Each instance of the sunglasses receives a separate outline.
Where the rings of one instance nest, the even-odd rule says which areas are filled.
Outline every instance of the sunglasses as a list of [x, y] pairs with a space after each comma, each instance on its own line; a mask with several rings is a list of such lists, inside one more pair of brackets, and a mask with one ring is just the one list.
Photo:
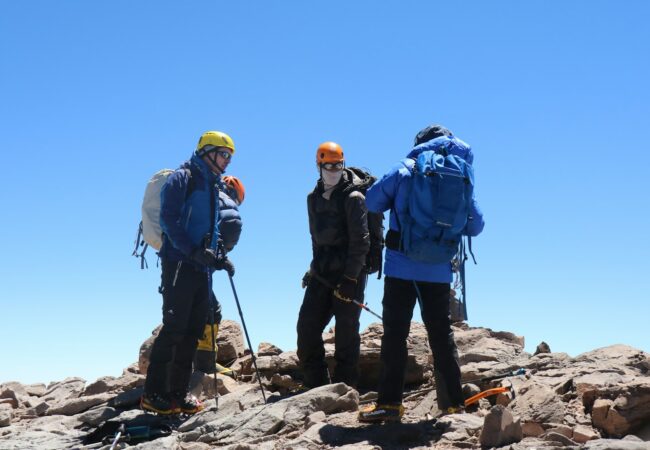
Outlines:
[[338, 162], [336, 163], [322, 163], [320, 167], [326, 170], [332, 171], [333, 170], [342, 170], [344, 166], [344, 162]]
[[232, 155], [230, 152], [223, 150], [219, 151], [216, 151], [217, 155], [221, 156], [222, 158], [226, 160], [230, 160], [232, 156]]

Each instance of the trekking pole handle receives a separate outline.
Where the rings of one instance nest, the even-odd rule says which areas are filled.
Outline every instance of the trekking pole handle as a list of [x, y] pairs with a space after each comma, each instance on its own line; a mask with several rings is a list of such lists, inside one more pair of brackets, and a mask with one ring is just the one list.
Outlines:
[[[337, 288], [323, 277], [317, 273], [312, 271], [311, 275], [322, 284], [329, 289], [335, 290]], [[376, 317], [383, 321], [383, 317], [374, 312], [363, 303], [362, 303], [357, 300], [352, 299], [351, 301], [356, 305], [372, 314]]]

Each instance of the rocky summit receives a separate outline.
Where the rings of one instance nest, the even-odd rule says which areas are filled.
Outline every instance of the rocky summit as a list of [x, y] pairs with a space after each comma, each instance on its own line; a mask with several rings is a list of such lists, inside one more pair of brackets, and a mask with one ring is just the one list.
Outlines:
[[[524, 338], [508, 332], [470, 327], [461, 322], [454, 326], [466, 398], [499, 386], [499, 393], [482, 398], [458, 414], [444, 415], [437, 409], [431, 357], [423, 324], [413, 322], [408, 342], [409, 353], [404, 404], [407, 410], [401, 423], [362, 424], [357, 421], [357, 410], [375, 400], [382, 330], [381, 324], [373, 324], [361, 334], [361, 379], [357, 390], [339, 382], [307, 391], [300, 390], [300, 374], [295, 351], [284, 351], [270, 343], [261, 343], [255, 356], [260, 378], [256, 375], [251, 352], [244, 348], [242, 332], [237, 322], [223, 321], [219, 337], [219, 363], [235, 370], [238, 379], [194, 373], [192, 390], [202, 398], [207, 408], [193, 416], [157, 416], [138, 409], [153, 335], [141, 345], [138, 362], [125, 369], [121, 377], [104, 377], [92, 382], [73, 377], [54, 383], [25, 385], [15, 381], [0, 383], [0, 449], [107, 449], [114, 448], [198, 450], [220, 448], [236, 450], [259, 449], [492, 449], [553, 449], [624, 450], [650, 449], [650, 354], [624, 345], [614, 345], [575, 356], [552, 352], [548, 345], [540, 342], [534, 355], [524, 352]], [[333, 361], [334, 337], [332, 330], [324, 335], [329, 360]]]

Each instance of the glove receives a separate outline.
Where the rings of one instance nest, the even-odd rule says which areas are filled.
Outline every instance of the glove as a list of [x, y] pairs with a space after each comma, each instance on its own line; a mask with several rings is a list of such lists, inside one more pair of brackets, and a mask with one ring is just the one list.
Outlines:
[[232, 277], [233, 277], [235, 273], [235, 267], [233, 263], [226, 257], [224, 257], [216, 261], [215, 265], [213, 267], [217, 270], [225, 270], [231, 278]]
[[217, 256], [214, 250], [207, 248], [197, 247], [189, 256], [191, 260], [202, 266], [214, 267], [217, 262]]
[[341, 300], [347, 302], [351, 302], [356, 298], [357, 288], [357, 280], [344, 276], [341, 281], [337, 286], [334, 292], [334, 295]]
[[303, 289], [307, 287], [310, 281], [311, 277], [311, 271], [307, 271], [303, 277], [302, 280], [302, 287]]

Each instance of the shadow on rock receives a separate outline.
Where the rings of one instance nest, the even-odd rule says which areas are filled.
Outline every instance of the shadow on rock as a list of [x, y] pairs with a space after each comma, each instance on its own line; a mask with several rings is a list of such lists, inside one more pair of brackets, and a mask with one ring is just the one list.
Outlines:
[[437, 442], [443, 433], [446, 426], [433, 420], [416, 423], [395, 423], [379, 424], [357, 427], [347, 427], [335, 425], [325, 425], [319, 431], [320, 437], [323, 443], [333, 446], [338, 446], [362, 443], [362, 442], [378, 446], [384, 449], [405, 449], [417, 446], [430, 446]]

